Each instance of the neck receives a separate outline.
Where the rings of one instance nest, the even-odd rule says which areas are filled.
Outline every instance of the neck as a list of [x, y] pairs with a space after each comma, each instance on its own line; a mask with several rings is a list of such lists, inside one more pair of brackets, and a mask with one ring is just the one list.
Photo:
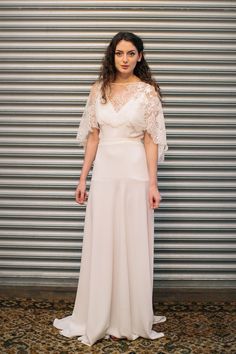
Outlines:
[[137, 81], [137, 77], [133, 74], [127, 75], [123, 75], [117, 74], [116, 77], [115, 82], [124, 83], [135, 81]]

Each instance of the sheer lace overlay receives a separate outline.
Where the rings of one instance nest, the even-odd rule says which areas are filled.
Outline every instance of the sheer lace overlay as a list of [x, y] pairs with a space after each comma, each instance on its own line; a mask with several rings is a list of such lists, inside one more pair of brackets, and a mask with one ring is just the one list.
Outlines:
[[82, 115], [80, 124], [78, 129], [77, 132], [76, 138], [79, 143], [79, 145], [84, 147], [85, 149], [87, 142], [88, 134], [93, 131], [93, 127], [99, 129], [99, 126], [96, 117], [96, 102], [98, 95], [99, 92], [98, 87], [99, 84], [96, 82], [92, 87], [85, 106], [84, 111]]
[[162, 105], [160, 100], [153, 86], [147, 85], [145, 91], [146, 100], [145, 105], [145, 112], [146, 130], [151, 136], [154, 142], [154, 143], [158, 144], [158, 161], [160, 162], [164, 161], [165, 154], [168, 149], [167, 141], [166, 136], [166, 130], [164, 117]]
[[136, 81], [135, 83], [125, 84], [112, 84], [111, 87], [111, 91], [109, 96], [109, 100], [113, 107], [116, 112], [118, 112], [132, 99], [137, 99], [143, 91], [143, 86], [141, 85], [137, 85]]
[[[108, 94], [108, 101], [105, 105], [100, 102], [101, 97], [100, 92], [101, 83], [97, 82], [93, 85], [89, 95], [77, 134], [77, 139], [82, 147], [86, 146], [88, 134], [95, 128], [100, 129], [100, 138], [108, 134], [107, 126], [111, 128], [115, 128], [117, 132], [116, 137], [124, 138], [135, 137], [143, 139], [145, 130], [149, 133], [154, 143], [158, 145], [158, 162], [164, 161], [165, 153], [168, 149], [166, 137], [166, 129], [162, 105], [157, 93], [152, 85], [140, 81], [125, 84], [113, 83]], [[111, 140], [114, 134], [112, 130]]]

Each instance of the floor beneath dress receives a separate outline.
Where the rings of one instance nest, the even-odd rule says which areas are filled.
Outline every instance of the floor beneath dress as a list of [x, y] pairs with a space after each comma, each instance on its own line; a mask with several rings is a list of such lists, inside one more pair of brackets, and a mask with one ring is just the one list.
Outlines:
[[200, 354], [221, 354], [236, 353], [235, 338], [235, 302], [207, 301], [175, 301], [171, 300], [154, 303], [155, 315], [164, 315], [168, 318], [165, 323], [154, 325], [153, 328], [159, 332], [165, 332], [165, 337], [155, 340], [140, 338], [132, 342], [124, 339], [117, 341], [102, 339], [91, 347], [83, 345], [76, 338], [66, 338], [60, 335], [57, 329], [52, 326], [53, 318], [71, 314], [73, 307], [73, 297], [69, 296], [62, 298], [49, 296], [45, 299], [41, 296], [17, 296], [14, 291], [11, 296], [4, 294], [0, 297], [1, 334], [0, 341], [0, 353], [35, 354], [61, 354], [84, 353], [101, 353], [116, 354], [120, 353], [139, 354], [163, 354], [167, 353], [182, 354], [189, 354], [193, 353]]

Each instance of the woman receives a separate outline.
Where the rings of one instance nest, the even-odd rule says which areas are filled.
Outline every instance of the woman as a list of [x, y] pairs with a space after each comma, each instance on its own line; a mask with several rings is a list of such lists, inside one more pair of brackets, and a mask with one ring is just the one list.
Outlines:
[[[165, 336], [151, 329], [153, 324], [165, 321], [165, 316], [154, 316], [152, 305], [153, 279], [154, 210], [159, 207], [161, 198], [157, 183], [157, 163], [162, 162], [167, 148], [166, 133], [159, 86], [151, 76], [150, 70], [144, 56], [142, 39], [130, 32], [119, 32], [112, 39], [108, 46], [103, 60], [99, 79], [92, 86], [76, 137], [80, 145], [84, 146], [85, 150], [84, 162], [76, 192], [76, 202], [82, 204], [87, 200], [80, 274], [73, 314], [61, 319], [55, 319], [53, 325], [60, 330], [61, 334], [68, 337], [79, 336], [78, 340], [90, 346], [102, 338], [126, 338], [131, 341], [139, 337], [154, 339]], [[94, 161], [89, 196], [86, 190], [86, 177]]]

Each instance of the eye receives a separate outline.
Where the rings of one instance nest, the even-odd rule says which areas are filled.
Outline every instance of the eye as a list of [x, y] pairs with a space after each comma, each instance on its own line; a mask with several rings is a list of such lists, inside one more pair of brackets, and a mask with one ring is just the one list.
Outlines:
[[130, 56], [134, 56], [135, 54], [135, 52], [131, 52], [130, 55]]
[[115, 53], [117, 56], [121, 56], [123, 54], [121, 52], [117, 52]]

